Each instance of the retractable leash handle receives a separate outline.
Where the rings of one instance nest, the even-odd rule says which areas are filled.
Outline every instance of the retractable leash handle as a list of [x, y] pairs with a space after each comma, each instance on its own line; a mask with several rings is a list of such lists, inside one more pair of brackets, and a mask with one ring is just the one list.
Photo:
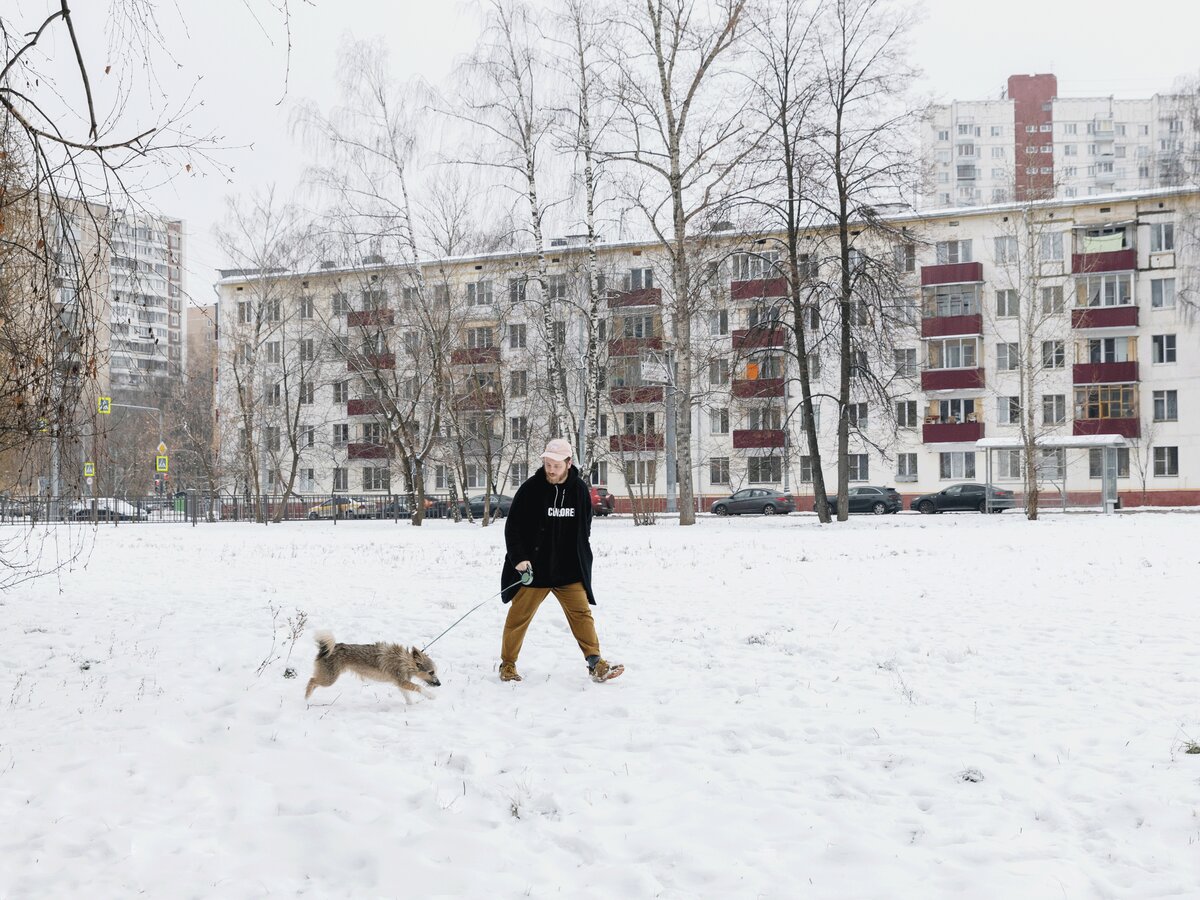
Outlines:
[[520, 573], [519, 581], [505, 586], [498, 592], [489, 596], [464, 614], [450, 626], [423, 647], [422, 652], [426, 650], [473, 612], [491, 600], [519, 584], [525, 586], [531, 585], [533, 579], [532, 566]]

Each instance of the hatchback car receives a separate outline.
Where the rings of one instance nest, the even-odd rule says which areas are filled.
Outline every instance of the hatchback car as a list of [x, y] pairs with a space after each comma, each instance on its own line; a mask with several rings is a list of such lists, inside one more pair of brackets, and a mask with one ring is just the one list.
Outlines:
[[952, 511], [971, 511], [999, 513], [1006, 509], [1014, 508], [1016, 504], [1015, 497], [1012, 491], [976, 483], [965, 483], [950, 486], [940, 491], [919, 496], [911, 501], [910, 508], [925, 514], [931, 514]]
[[737, 491], [728, 497], [715, 501], [710, 509], [713, 514], [719, 516], [762, 513], [764, 515], [785, 514], [795, 511], [795, 503], [793, 498], [780, 492], [759, 488], [748, 488]]
[[[892, 514], [898, 512], [902, 507], [902, 498], [893, 487], [855, 486], [848, 489], [848, 513], [869, 513], [877, 515]], [[833, 495], [827, 497], [830, 514], [837, 515], [837, 496]], [[813, 512], [818, 510], [814, 502]]]
[[[146, 510], [120, 499], [107, 497], [95, 498], [96, 512], [96, 520], [101, 521], [145, 521], [148, 517]], [[73, 519], [80, 520], [90, 520], [92, 516], [92, 499], [73, 501], [68, 508], [68, 516]]]
[[606, 516], [612, 514], [615, 504], [614, 496], [605, 488], [601, 487], [591, 486], [589, 491], [591, 500], [592, 510], [594, 516]]
[[314, 506], [309, 509], [307, 515], [307, 519], [345, 519], [366, 518], [373, 513], [363, 501], [345, 497], [336, 497]]
[[[512, 496], [492, 494], [490, 498], [490, 513], [493, 518], [503, 518], [508, 514], [512, 501]], [[475, 518], [481, 518], [483, 514], [485, 495], [479, 495], [467, 498], [466, 503], [470, 504], [471, 516]], [[459, 506], [460, 515], [466, 516], [466, 505], [460, 501]]]

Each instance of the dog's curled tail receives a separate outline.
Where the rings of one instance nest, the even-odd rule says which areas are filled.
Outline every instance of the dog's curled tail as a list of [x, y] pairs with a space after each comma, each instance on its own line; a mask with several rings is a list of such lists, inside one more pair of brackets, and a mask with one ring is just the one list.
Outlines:
[[333, 650], [335, 643], [335, 639], [331, 631], [319, 631], [314, 634], [314, 639], [318, 646], [317, 658], [319, 659], [327, 655]]

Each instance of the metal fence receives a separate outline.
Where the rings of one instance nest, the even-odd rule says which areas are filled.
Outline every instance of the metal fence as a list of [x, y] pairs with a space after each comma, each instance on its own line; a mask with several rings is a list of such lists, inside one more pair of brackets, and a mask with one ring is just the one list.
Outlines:
[[[211, 494], [194, 491], [181, 491], [170, 496], [154, 495], [146, 497], [0, 497], [0, 524], [51, 522], [110, 523], [115, 525], [148, 522], [194, 523], [223, 521], [244, 522], [282, 521], [340, 521], [367, 519], [410, 520], [415, 501], [411, 495], [374, 494], [368, 495], [324, 494], [265, 495], [260, 499], [251, 495]], [[425, 512], [426, 518], [447, 518], [454, 512], [449, 495], [426, 495]], [[457, 505], [462, 516], [467, 512], [460, 499]]]

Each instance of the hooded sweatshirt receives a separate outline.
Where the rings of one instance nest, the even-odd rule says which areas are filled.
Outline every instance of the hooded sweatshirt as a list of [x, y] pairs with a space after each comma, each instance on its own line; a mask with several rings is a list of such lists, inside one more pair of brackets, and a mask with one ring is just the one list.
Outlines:
[[[557, 587], [577, 582], [583, 582], [591, 600], [591, 552], [589, 543], [591, 511], [590, 496], [575, 466], [571, 466], [564, 482], [557, 486], [546, 479], [544, 469], [540, 469], [523, 484], [516, 494], [506, 520], [505, 532], [507, 551], [503, 583], [508, 586], [515, 575], [515, 564], [528, 558], [533, 568], [533, 587]], [[504, 598], [506, 602], [516, 593], [514, 588]]]

